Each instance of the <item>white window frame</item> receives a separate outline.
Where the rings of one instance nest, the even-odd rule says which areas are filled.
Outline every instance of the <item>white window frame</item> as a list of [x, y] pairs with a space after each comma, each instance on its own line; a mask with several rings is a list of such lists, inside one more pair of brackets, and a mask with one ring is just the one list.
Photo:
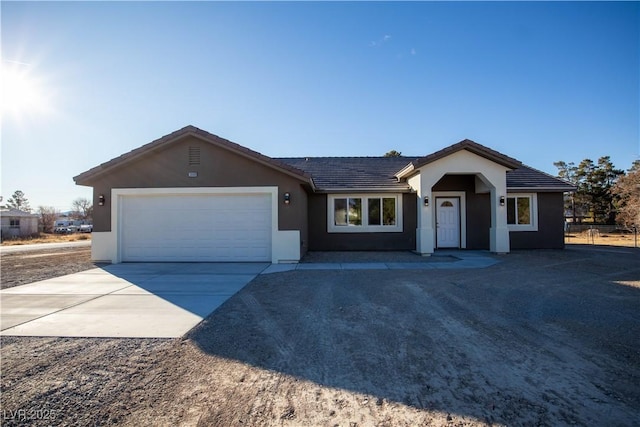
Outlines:
[[[505, 215], [508, 208], [508, 199], [513, 198], [528, 198], [530, 201], [529, 206], [530, 212], [531, 224], [507, 224], [509, 231], [538, 231], [538, 216], [537, 193], [507, 193], [507, 204], [505, 207]], [[516, 201], [516, 219], [517, 217], [517, 199]]]
[[10, 219], [10, 224], [9, 228], [14, 229], [19, 229], [21, 228], [21, 224], [20, 219]]
[[[403, 221], [402, 194], [395, 193], [389, 194], [382, 193], [370, 194], [364, 194], [347, 193], [343, 194], [330, 194], [327, 198], [327, 231], [330, 233], [369, 233], [392, 232], [403, 232]], [[391, 198], [395, 199], [396, 215], [396, 225], [368, 225], [368, 199], [373, 199], [376, 198]], [[362, 225], [343, 225], [341, 226], [335, 225], [335, 216], [334, 201], [337, 199], [362, 199]]]

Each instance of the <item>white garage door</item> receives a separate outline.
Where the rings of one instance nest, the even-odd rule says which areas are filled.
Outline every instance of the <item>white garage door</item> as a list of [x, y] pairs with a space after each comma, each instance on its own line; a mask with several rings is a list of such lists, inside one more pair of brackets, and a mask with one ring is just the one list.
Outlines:
[[176, 262], [271, 261], [271, 195], [213, 195], [198, 195], [127, 196], [122, 198], [122, 209], [119, 218], [121, 222], [121, 239], [122, 261], [145, 262], [165, 261]]

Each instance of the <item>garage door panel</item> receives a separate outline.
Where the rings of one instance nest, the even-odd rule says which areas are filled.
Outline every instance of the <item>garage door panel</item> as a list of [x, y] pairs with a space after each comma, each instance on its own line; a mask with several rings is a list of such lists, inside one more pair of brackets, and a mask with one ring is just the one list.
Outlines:
[[121, 223], [122, 261], [183, 261], [188, 262], [205, 261], [209, 262], [224, 261], [271, 261], [271, 194], [258, 195], [207, 195], [128, 196], [123, 198], [120, 219]]

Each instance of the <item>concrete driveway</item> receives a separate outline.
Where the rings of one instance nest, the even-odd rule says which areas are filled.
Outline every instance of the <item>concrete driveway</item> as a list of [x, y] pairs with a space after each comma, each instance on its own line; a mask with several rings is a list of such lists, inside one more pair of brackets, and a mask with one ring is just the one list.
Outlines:
[[0, 335], [19, 336], [110, 337], [168, 338], [182, 336], [268, 267], [269, 263], [218, 263], [214, 264], [198, 263], [193, 264], [177, 263], [143, 263], [139, 264], [117, 264], [7, 289], [0, 291], [1, 318], [0, 325]]

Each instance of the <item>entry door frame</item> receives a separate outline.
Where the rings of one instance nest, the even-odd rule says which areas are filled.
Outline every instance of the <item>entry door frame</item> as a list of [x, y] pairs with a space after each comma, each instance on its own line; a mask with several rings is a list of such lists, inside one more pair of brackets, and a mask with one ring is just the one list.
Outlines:
[[459, 248], [462, 249], [466, 249], [466, 200], [464, 191], [442, 191], [440, 192], [432, 192], [433, 201], [432, 205], [433, 213], [432, 217], [433, 219], [434, 238], [433, 247], [437, 249], [437, 214], [438, 198], [458, 198], [459, 200], [460, 237]]

